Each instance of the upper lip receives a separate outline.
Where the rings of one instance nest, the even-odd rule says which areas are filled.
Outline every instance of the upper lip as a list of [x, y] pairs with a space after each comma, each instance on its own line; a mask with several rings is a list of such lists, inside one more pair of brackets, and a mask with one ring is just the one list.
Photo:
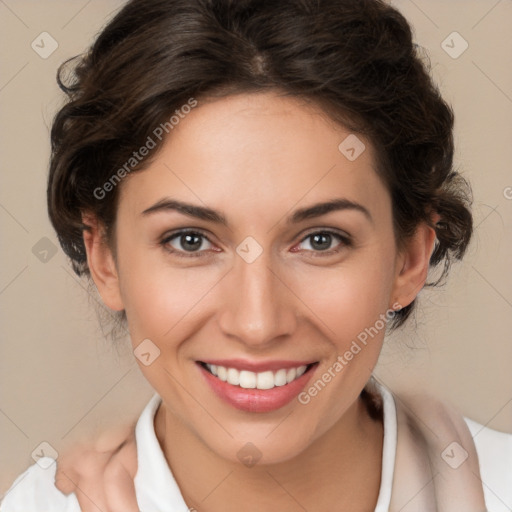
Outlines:
[[244, 370], [251, 371], [255, 373], [266, 371], [275, 371], [282, 369], [297, 368], [301, 366], [306, 366], [314, 363], [317, 361], [297, 361], [283, 360], [261, 361], [260, 362], [241, 359], [211, 359], [199, 361], [207, 364], [226, 367], [227, 368], [234, 368], [240, 371]]

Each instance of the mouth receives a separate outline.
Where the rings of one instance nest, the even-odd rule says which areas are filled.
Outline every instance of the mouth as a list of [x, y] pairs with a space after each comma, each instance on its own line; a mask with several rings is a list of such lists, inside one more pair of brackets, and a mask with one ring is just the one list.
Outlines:
[[212, 364], [199, 361], [199, 364], [208, 372], [222, 381], [234, 386], [238, 386], [245, 389], [253, 389], [266, 390], [287, 385], [299, 378], [313, 367], [317, 363], [313, 363], [286, 368], [280, 368], [276, 371], [268, 370], [261, 372], [256, 372], [248, 370], [242, 370], [232, 367]]
[[[211, 390], [224, 401], [236, 408], [248, 412], [270, 412], [278, 409], [287, 404], [300, 393], [310, 379], [319, 363], [315, 362], [304, 364], [292, 362], [275, 362], [271, 364], [266, 364], [264, 369], [261, 365], [252, 365], [235, 361], [230, 361], [223, 364], [216, 364], [212, 362], [196, 361], [198, 367], [203, 375]], [[255, 370], [259, 369], [261, 371], [253, 371], [246, 368], [251, 367]]]

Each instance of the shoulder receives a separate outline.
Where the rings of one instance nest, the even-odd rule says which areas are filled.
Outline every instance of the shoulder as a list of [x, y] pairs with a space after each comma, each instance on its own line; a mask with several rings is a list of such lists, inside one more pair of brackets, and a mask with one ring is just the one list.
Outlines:
[[80, 508], [75, 495], [66, 496], [55, 487], [55, 481], [56, 465], [54, 460], [48, 457], [42, 457], [39, 461], [31, 466], [24, 472], [18, 476], [4, 496], [0, 504], [0, 512], [25, 512], [29, 511], [34, 512], [47, 512], [50, 510], [53, 512], [80, 512]]
[[509, 511], [512, 507], [512, 434], [491, 429], [469, 418], [464, 418], [473, 438], [479, 459], [480, 471], [487, 507], [494, 512]]
[[[54, 459], [47, 457], [41, 457], [38, 461], [18, 476], [4, 495], [0, 497], [0, 512], [80, 512], [80, 506], [75, 494], [66, 495], [60, 492], [55, 485], [55, 477], [57, 466]], [[148, 471], [146, 460], [147, 458], [146, 451], [154, 451], [158, 457], [159, 447], [153, 428], [153, 417], [161, 401], [159, 395], [155, 393], [144, 409], [138, 420], [136, 427], [136, 441], [139, 459], [139, 470], [136, 477], [136, 483], [137, 497], [145, 489], [144, 485], [146, 480], [153, 480], [146, 475], [152, 475], [151, 466]], [[142, 491], [137, 488], [138, 481], [143, 481], [138, 485], [143, 487]], [[152, 435], [155, 440], [151, 446]], [[141, 465], [143, 470], [141, 474]]]

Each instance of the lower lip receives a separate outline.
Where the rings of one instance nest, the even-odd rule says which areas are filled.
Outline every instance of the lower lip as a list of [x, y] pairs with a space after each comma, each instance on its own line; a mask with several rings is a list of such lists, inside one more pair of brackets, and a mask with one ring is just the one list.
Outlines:
[[278, 409], [284, 406], [293, 400], [301, 391], [311, 377], [318, 364], [317, 362], [307, 371], [301, 376], [290, 383], [283, 386], [276, 386], [269, 390], [248, 389], [233, 385], [219, 379], [204, 368], [200, 363], [196, 363], [207, 382], [216, 394], [220, 398], [237, 409], [248, 412], [270, 412]]

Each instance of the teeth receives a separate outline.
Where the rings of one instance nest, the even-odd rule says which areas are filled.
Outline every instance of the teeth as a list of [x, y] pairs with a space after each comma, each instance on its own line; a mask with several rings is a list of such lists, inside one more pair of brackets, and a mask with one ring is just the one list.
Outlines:
[[297, 373], [297, 371], [295, 368], [291, 368], [287, 370], [287, 374], [286, 378], [287, 382], [288, 383], [292, 382], [296, 377]]
[[257, 376], [258, 375], [253, 372], [247, 371], [243, 370], [245, 371], [240, 371], [239, 376], [239, 383], [240, 387], [249, 389], [256, 388], [257, 384]]
[[274, 378], [274, 382], [275, 386], [282, 386], [286, 384], [287, 384], [287, 378], [286, 380], [287, 370], [285, 369], [280, 369], [275, 373]]
[[227, 370], [226, 368], [221, 366], [217, 366], [217, 376], [220, 380], [225, 381], [227, 380]]
[[271, 389], [276, 386], [282, 386], [287, 384], [298, 378], [304, 374], [307, 368], [305, 365], [295, 368], [285, 369], [281, 369], [275, 372], [267, 371], [257, 373], [245, 370], [240, 371], [234, 368], [228, 368], [217, 365], [205, 364], [210, 372], [221, 380], [233, 385], [248, 389], [259, 389], [264, 390]]
[[230, 367], [227, 371], [227, 382], [232, 385], [239, 385], [240, 383], [240, 373], [238, 370], [231, 368]]
[[257, 389], [272, 389], [274, 386], [274, 375], [272, 371], [265, 371], [267, 372], [258, 373], [257, 376], [256, 385]]
[[297, 378], [304, 374], [307, 368], [307, 366], [302, 366], [298, 368], [297, 369]]

